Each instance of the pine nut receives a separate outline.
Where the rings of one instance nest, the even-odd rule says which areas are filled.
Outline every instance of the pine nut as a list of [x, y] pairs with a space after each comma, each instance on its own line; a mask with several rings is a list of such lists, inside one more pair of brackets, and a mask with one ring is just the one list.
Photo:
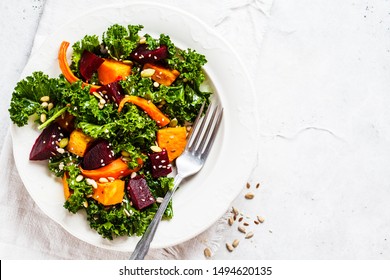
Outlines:
[[46, 114], [42, 114], [41, 113], [40, 118], [41, 123], [44, 123], [45, 122], [47, 118]]
[[146, 42], [146, 37], [141, 37], [139, 41], [139, 44], [145, 44]]
[[107, 183], [110, 181], [106, 178], [102, 177], [100, 179], [99, 177], [99, 182], [102, 183]]
[[154, 75], [155, 71], [154, 69], [149, 68], [141, 71], [141, 76], [142, 78], [146, 78], [150, 77]]
[[150, 147], [153, 152], [161, 152], [162, 150], [160, 147], [156, 146], [152, 146]]
[[41, 103], [42, 102], [46, 102], [50, 101], [50, 97], [48, 96], [44, 96], [40, 98]]
[[82, 176], [81, 174], [77, 176], [75, 180], [77, 181], [75, 182], [80, 182], [84, 179], [83, 174]]
[[86, 182], [89, 186], [90, 185], [95, 189], [98, 187], [96, 181], [92, 179], [88, 178], [87, 177]]

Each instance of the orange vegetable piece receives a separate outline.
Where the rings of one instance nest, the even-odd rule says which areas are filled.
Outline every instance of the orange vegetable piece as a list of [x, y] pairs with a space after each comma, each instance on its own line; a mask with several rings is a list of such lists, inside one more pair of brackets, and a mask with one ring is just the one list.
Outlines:
[[77, 129], [72, 131], [70, 135], [68, 144], [66, 147], [67, 150], [72, 153], [78, 156], [83, 157], [85, 153], [89, 143], [95, 140], [91, 137], [85, 134], [81, 131], [82, 130]]
[[125, 96], [121, 101], [119, 105], [118, 112], [121, 112], [125, 103], [130, 102], [144, 110], [152, 119], [156, 121], [159, 126], [161, 127], [165, 126], [170, 123], [170, 119], [166, 116], [149, 100], [136, 96]]
[[180, 74], [180, 72], [174, 69], [174, 70], [155, 65], [150, 63], [146, 63], [143, 68], [144, 69], [150, 69], [150, 68], [155, 70], [154, 74], [151, 77], [151, 79], [161, 84], [166, 86], [170, 86], [176, 79]]
[[[60, 46], [59, 52], [58, 55], [59, 66], [61, 70], [62, 73], [68, 82], [73, 83], [79, 81], [79, 78], [75, 76], [70, 67], [67, 60], [66, 53], [70, 43], [66, 41], [63, 41]], [[93, 92], [97, 90], [100, 86], [93, 85], [83, 82], [84, 87], [85, 86], [90, 86], [90, 91]]]
[[185, 148], [187, 142], [186, 138], [187, 134], [186, 127], [170, 127], [157, 130], [157, 142], [159, 147], [167, 149], [169, 161], [171, 162], [179, 156], [181, 155]]
[[126, 64], [119, 61], [108, 59], [106, 59], [100, 66], [97, 71], [98, 73], [98, 78], [101, 84], [106, 85], [110, 83], [114, 82], [119, 79], [124, 79], [131, 74], [131, 65]]
[[62, 178], [63, 186], [64, 196], [66, 201], [69, 197], [70, 197], [71, 193], [67, 179], [69, 178], [68, 174], [66, 173], [65, 172]]
[[97, 169], [91, 170], [86, 170], [80, 167], [81, 172], [85, 177], [90, 178], [95, 180], [99, 180], [101, 178], [106, 178], [111, 177], [115, 179], [116, 179], [127, 176], [134, 172], [137, 172], [141, 167], [143, 163], [141, 159], [138, 159], [138, 164], [140, 165], [133, 169], [129, 168], [127, 163], [125, 162], [120, 158], [118, 158], [107, 165], [103, 167]]
[[125, 187], [125, 181], [121, 180], [118, 179], [111, 182], [103, 183], [97, 183], [97, 187], [94, 191], [92, 197], [94, 199], [102, 204], [106, 206], [113, 205], [117, 204], [122, 202], [125, 192], [124, 193]]

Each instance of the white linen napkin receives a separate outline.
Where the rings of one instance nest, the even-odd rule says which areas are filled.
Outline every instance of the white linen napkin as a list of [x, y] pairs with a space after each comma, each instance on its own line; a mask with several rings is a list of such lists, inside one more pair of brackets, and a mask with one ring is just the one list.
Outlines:
[[[12, 140], [9, 132], [6, 137], [0, 157], [0, 181], [3, 185], [0, 189], [0, 222], [2, 226], [0, 233], [0, 259], [127, 259], [130, 254], [103, 249], [88, 244], [74, 237], [45, 215], [34, 202], [25, 189], [15, 166], [12, 150]], [[261, 45], [266, 28], [273, 0], [247, 0], [243, 1], [223, 0], [191, 1], [169, 0], [159, 2], [180, 8], [198, 17], [228, 40], [236, 51], [241, 55], [245, 65], [249, 68], [250, 75], [255, 79], [256, 66], [259, 62]], [[227, 228], [226, 219], [229, 213], [223, 217], [210, 228], [198, 236], [184, 243], [168, 248], [151, 250], [146, 259], [204, 259], [203, 249], [209, 246], [214, 253], [224, 247], [224, 238]], [[70, 0], [64, 1], [46, 0], [43, 12], [35, 38], [32, 53], [37, 50], [48, 35], [55, 31], [57, 27], [85, 12], [92, 7], [96, 8], [105, 5], [106, 1], [89, 0], [85, 1]], [[132, 3], [133, 1], [122, 0], [115, 3]], [[223, 258], [224, 254], [220, 253], [214, 255]], [[249, 182], [256, 178], [248, 178]]]

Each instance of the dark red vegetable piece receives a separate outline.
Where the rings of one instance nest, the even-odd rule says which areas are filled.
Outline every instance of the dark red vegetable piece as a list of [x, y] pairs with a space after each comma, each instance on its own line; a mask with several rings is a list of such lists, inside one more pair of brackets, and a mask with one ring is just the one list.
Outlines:
[[170, 163], [169, 162], [169, 158], [166, 149], [164, 149], [160, 152], [156, 152], [148, 155], [151, 162], [151, 172], [153, 177], [156, 178], [164, 176], [166, 176], [173, 171]]
[[92, 76], [97, 70], [104, 61], [104, 59], [98, 56], [93, 53], [86, 50], [84, 50], [80, 59], [79, 64], [80, 73], [83, 78], [87, 82], [90, 80]]
[[139, 210], [141, 210], [149, 206], [155, 202], [155, 199], [150, 191], [150, 190], [144, 177], [138, 175], [138, 176], [135, 177], [130, 179], [127, 185], [126, 190], [133, 204], [133, 206]]
[[119, 105], [121, 101], [124, 97], [124, 91], [122, 87], [119, 83], [119, 81], [116, 81], [102, 86], [96, 91], [99, 93], [108, 101], [109, 100], [113, 101]]
[[168, 58], [168, 51], [167, 46], [163, 45], [162, 45], [158, 47], [154, 50], [150, 50], [148, 49], [146, 44], [141, 44], [134, 50], [133, 51], [130, 56], [132, 60], [133, 60], [141, 64], [152, 63], [160, 62], [161, 61]]
[[99, 168], [107, 165], [113, 161], [115, 159], [113, 150], [110, 144], [107, 140], [102, 139], [98, 139], [93, 142], [87, 149], [84, 155], [83, 160], [83, 168], [87, 170], [91, 170]]
[[29, 159], [32, 160], [45, 160], [59, 154], [59, 148], [58, 144], [61, 139], [66, 137], [66, 133], [57, 123], [53, 123], [45, 128], [38, 137], [35, 142], [30, 152]]

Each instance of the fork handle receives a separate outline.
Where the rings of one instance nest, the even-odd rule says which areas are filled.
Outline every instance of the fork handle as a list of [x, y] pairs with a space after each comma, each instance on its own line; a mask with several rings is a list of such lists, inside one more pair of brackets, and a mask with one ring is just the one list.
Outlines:
[[172, 196], [181, 182], [183, 177], [177, 174], [174, 179], [174, 185], [172, 189], [167, 192], [154, 217], [142, 237], [138, 242], [131, 256], [130, 255], [130, 260], [143, 260], [148, 252], [156, 231], [164, 213]]

